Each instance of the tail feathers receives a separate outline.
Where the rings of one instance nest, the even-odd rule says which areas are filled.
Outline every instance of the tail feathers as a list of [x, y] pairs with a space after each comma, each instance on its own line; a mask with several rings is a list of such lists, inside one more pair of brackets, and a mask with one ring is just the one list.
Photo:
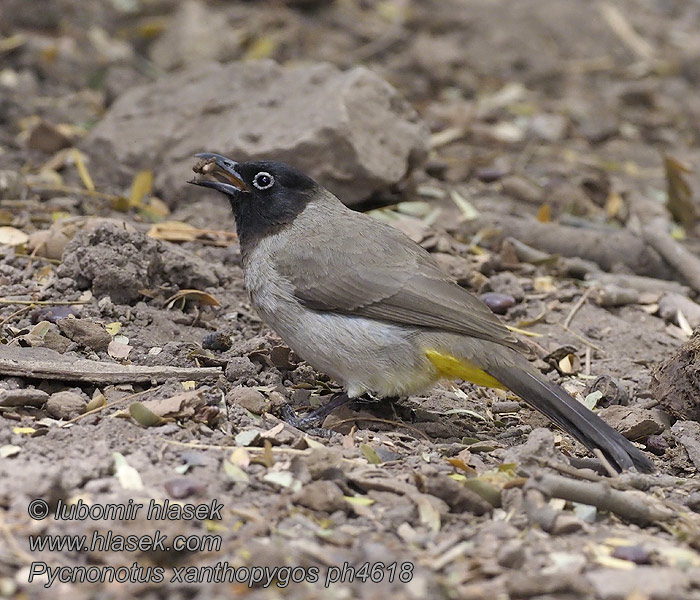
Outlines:
[[650, 472], [655, 469], [648, 458], [628, 440], [582, 404], [574, 399], [560, 385], [541, 379], [538, 375], [523, 370], [515, 369], [489, 369], [490, 374], [576, 439], [590, 450], [600, 449], [613, 466], [619, 471], [633, 467], [643, 472]]

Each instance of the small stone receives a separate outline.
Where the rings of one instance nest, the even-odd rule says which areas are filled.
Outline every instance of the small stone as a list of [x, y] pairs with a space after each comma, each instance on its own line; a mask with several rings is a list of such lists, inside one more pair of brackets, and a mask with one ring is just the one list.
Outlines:
[[585, 573], [584, 578], [594, 587], [595, 597], [601, 600], [621, 600], [632, 597], [637, 593], [648, 598], [666, 598], [689, 597], [683, 594], [689, 584], [689, 576], [681, 570], [669, 567], [639, 566], [631, 570], [624, 570], [612, 568], [603, 568], [589, 571]]
[[509, 272], [501, 272], [488, 278], [488, 286], [491, 290], [484, 290], [484, 292], [489, 291], [496, 293], [513, 297], [515, 302], [519, 302], [523, 300], [525, 295], [524, 289], [516, 276]]
[[614, 428], [630, 440], [637, 440], [644, 439], [651, 435], [659, 434], [664, 429], [663, 424], [660, 423], [655, 412], [650, 410], [633, 407], [627, 407], [614, 405], [599, 411], [599, 415]]
[[522, 541], [516, 539], [506, 541], [501, 547], [498, 552], [497, 561], [500, 566], [513, 569], [518, 569], [525, 563], [525, 551]]
[[322, 480], [312, 482], [306, 485], [295, 495], [294, 502], [309, 509], [331, 513], [336, 511], [345, 509], [347, 506], [343, 493], [337, 485], [331, 481]]
[[541, 113], [532, 117], [529, 126], [529, 130], [535, 137], [548, 142], [554, 142], [562, 140], [565, 137], [568, 125], [567, 119], [561, 115]]
[[[270, 409], [275, 409], [279, 408], [287, 403], [286, 399], [280, 392], [274, 391], [269, 394], [268, 400], [269, 400]], [[297, 391], [303, 391], [301, 390], [294, 390]]]
[[56, 323], [60, 320], [71, 316], [78, 317], [78, 313], [74, 307], [68, 306], [45, 306], [34, 310], [31, 314], [31, 322], [36, 324], [42, 321], [47, 321], [51, 323]]
[[527, 203], [539, 205], [544, 201], [544, 192], [542, 188], [536, 184], [525, 178], [517, 175], [513, 175], [502, 178], [502, 191], [506, 195]]
[[0, 198], [7, 199], [16, 199], [20, 197], [25, 184], [23, 176], [18, 171], [4, 170], [0, 170]]
[[263, 394], [256, 390], [251, 388], [241, 386], [233, 389], [226, 395], [226, 399], [227, 403], [234, 403], [255, 414], [260, 414], [266, 410], [268, 405]]
[[80, 319], [72, 317], [67, 317], [57, 322], [59, 328], [64, 335], [73, 341], [96, 351], [106, 351], [112, 339], [112, 337], [103, 326], [89, 319]]
[[52, 124], [45, 121], [41, 121], [37, 125], [31, 132], [26, 146], [33, 149], [37, 149], [46, 153], [52, 154], [63, 148], [67, 147], [71, 145], [71, 140], [60, 131]]
[[500, 315], [506, 314], [509, 308], [513, 307], [517, 303], [514, 297], [508, 294], [503, 294], [496, 292], [487, 292], [480, 295], [480, 299], [484, 302], [493, 313]]
[[43, 339], [43, 347], [51, 349], [62, 354], [68, 350], [73, 343], [65, 336], [61, 335], [55, 325], [52, 325], [52, 327], [46, 334]]
[[69, 391], [62, 391], [54, 394], [46, 401], [46, 411], [53, 417], [57, 419], [70, 419], [82, 413], [86, 405], [86, 401], [82, 396], [75, 392]]
[[666, 439], [661, 435], [652, 435], [647, 438], [646, 443], [646, 450], [658, 456], [664, 456], [666, 449], [668, 449], [669, 445]]
[[597, 401], [597, 406], [601, 408], [607, 407], [613, 405], [619, 405], [626, 406], [629, 402], [629, 396], [626, 389], [620, 381], [615, 378], [608, 375], [599, 375], [593, 382], [589, 390], [589, 394], [598, 391], [602, 392], [602, 397]]
[[49, 396], [46, 392], [32, 388], [20, 388], [22, 389], [4, 390], [0, 390], [0, 406], [7, 407], [27, 406], [40, 407], [46, 402]]
[[232, 344], [232, 340], [227, 334], [220, 332], [212, 332], [205, 337], [202, 343], [202, 348], [215, 351], [225, 351], [231, 348]]
[[206, 484], [201, 481], [200, 480], [188, 477], [180, 477], [165, 482], [164, 487], [170, 496], [176, 499], [183, 499], [195, 495], [202, 495], [206, 490]]
[[619, 546], [614, 549], [611, 555], [615, 558], [625, 560], [639, 564], [651, 564], [651, 554], [646, 548], [636, 545], [630, 546]]
[[233, 357], [228, 363], [225, 370], [225, 376], [228, 381], [236, 381], [243, 378], [251, 378], [256, 376], [258, 372], [258, 367], [247, 357]]

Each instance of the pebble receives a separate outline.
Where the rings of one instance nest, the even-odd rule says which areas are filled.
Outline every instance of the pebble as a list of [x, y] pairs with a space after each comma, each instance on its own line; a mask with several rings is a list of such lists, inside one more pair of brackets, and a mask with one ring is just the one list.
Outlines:
[[255, 414], [260, 414], [267, 409], [268, 404], [263, 394], [256, 390], [251, 388], [241, 386], [233, 389], [226, 395], [227, 403], [234, 403]]
[[72, 317], [67, 317], [57, 321], [58, 327], [65, 336], [73, 341], [96, 351], [106, 351], [109, 344], [112, 340], [112, 337], [103, 326], [89, 319], [80, 319]]
[[50, 396], [46, 403], [46, 410], [51, 416], [57, 419], [70, 419], [82, 413], [86, 405], [86, 401], [82, 396], [75, 392], [69, 391], [61, 391]]
[[0, 406], [6, 407], [29, 406], [40, 407], [46, 402], [50, 395], [45, 392], [34, 388], [20, 388], [22, 389], [4, 390], [0, 390]]
[[255, 377], [258, 373], [258, 367], [247, 357], [233, 357], [228, 363], [225, 370], [225, 378], [230, 381], [235, 381], [242, 378], [248, 378]]
[[318, 480], [310, 483], [304, 486], [295, 496], [294, 502], [309, 509], [331, 513], [337, 510], [344, 510], [347, 506], [343, 493], [335, 483], [325, 480]]
[[508, 309], [512, 307], [516, 304], [515, 298], [511, 295], [494, 292], [487, 292], [480, 295], [481, 300], [484, 302], [493, 313], [500, 315], [506, 314]]
[[225, 351], [231, 348], [232, 342], [230, 336], [221, 332], [212, 332], [205, 337], [202, 343], [202, 348], [215, 351]]

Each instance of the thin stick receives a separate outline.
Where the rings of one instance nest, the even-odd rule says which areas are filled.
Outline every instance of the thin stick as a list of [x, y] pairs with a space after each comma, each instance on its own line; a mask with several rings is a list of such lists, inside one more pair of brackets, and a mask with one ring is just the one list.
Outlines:
[[332, 423], [333, 426], [337, 426], [346, 423], [351, 422], [362, 421], [377, 422], [389, 424], [399, 427], [402, 427], [417, 434], [430, 443], [430, 438], [425, 434], [416, 428], [406, 424], [397, 421], [373, 417], [367, 417], [359, 416], [357, 417], [348, 418]]
[[19, 309], [12, 313], [7, 317], [0, 321], [0, 326], [1, 326], [8, 322], [15, 317], [18, 316], [31, 309], [32, 307], [30, 304], [29, 306], [25, 306]]
[[66, 427], [71, 424], [88, 416], [92, 415], [139, 396], [151, 391], [155, 391], [164, 385], [160, 383], [160, 385], [138, 392], [128, 395], [124, 397], [105, 404], [90, 411], [77, 416], [72, 419], [61, 424], [62, 428]]
[[572, 321], [576, 314], [585, 302], [593, 290], [593, 287], [588, 287], [576, 303], [572, 308], [569, 314], [565, 320], [563, 326], [568, 329]]
[[14, 257], [19, 258], [27, 259], [31, 261], [36, 260], [42, 262], [46, 262], [52, 264], [60, 265], [62, 261], [57, 259], [53, 259], [32, 254], [24, 254], [15, 252]]
[[700, 290], [700, 259], [677, 242], [663, 229], [663, 225], [656, 222], [651, 225], [643, 229], [643, 236], [647, 243], [662, 256], [664, 260], [676, 270], [696, 292]]
[[26, 300], [13, 300], [6, 298], [0, 298], [0, 305], [11, 305], [16, 304], [34, 306], [32, 305], [43, 306], [67, 306], [88, 304], [92, 302], [92, 300], [60, 301], [48, 301]]
[[589, 340], [584, 336], [565, 326], [561, 322], [559, 324], [565, 331], [578, 339], [583, 343], [592, 348], [596, 350], [602, 354], [606, 354], [606, 352], [600, 347], [595, 344]]
[[121, 196], [80, 188], [76, 188], [68, 186], [60, 185], [35, 184], [27, 183], [27, 188], [34, 190], [52, 191], [64, 193], [81, 195], [95, 198], [111, 200], [118, 200], [122, 198]]
[[596, 457], [601, 463], [610, 476], [616, 478], [619, 474], [612, 466], [601, 450], [598, 448], [593, 449], [593, 453]]
[[27, 564], [31, 564], [34, 562], [35, 558], [22, 549], [17, 542], [9, 526], [4, 521], [0, 513], [0, 533], [4, 537], [8, 547], [12, 550], [17, 557]]

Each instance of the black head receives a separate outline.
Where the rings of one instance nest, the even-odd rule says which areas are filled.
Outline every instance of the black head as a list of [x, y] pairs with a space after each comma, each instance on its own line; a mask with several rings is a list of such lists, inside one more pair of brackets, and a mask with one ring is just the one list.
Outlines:
[[248, 244], [277, 231], [292, 222], [311, 200], [319, 189], [315, 181], [289, 165], [271, 161], [255, 161], [238, 163], [218, 154], [202, 153], [195, 155], [202, 160], [194, 167], [194, 172], [214, 177], [217, 181], [199, 178], [189, 182], [220, 191], [228, 197], [235, 217], [241, 245]]

